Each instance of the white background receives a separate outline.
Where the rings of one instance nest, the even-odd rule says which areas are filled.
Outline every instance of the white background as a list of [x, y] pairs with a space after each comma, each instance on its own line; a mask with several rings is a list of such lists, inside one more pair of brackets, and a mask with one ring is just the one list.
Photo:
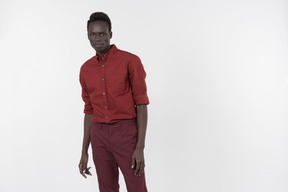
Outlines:
[[[115, 0], [111, 1], [35, 0], [0, 0], [0, 83], [1, 91], [0, 110], [1, 114], [0, 155], [0, 192], [60, 192], [98, 191], [97, 179], [91, 156], [89, 162], [94, 175], [86, 180], [80, 175], [77, 167], [80, 159], [83, 130], [83, 102], [81, 98], [81, 88], [78, 80], [80, 67], [84, 62], [95, 54], [88, 41], [86, 34], [86, 22], [93, 11], [104, 11], [109, 15], [112, 21], [113, 38], [111, 42], [116, 44], [118, 48], [137, 54], [142, 60], [147, 76], [148, 95], [150, 99], [149, 116], [145, 153], [146, 159], [146, 178], [149, 191], [154, 192], [288, 192], [288, 51], [288, 2], [284, 0], [219, 0], [131, 1]], [[120, 178], [121, 191], [126, 191], [122, 176]]]

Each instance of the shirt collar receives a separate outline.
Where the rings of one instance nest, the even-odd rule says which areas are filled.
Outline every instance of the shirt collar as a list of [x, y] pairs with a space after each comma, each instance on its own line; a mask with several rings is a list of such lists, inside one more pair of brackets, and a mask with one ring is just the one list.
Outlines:
[[115, 54], [118, 49], [116, 46], [117, 45], [112, 44], [112, 47], [101, 57], [96, 54], [96, 57], [98, 61], [100, 60], [104, 61], [108, 60]]

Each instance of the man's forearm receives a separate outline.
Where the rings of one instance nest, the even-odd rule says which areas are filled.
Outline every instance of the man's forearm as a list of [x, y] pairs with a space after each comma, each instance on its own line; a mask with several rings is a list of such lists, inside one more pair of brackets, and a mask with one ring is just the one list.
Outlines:
[[136, 108], [137, 112], [137, 116], [138, 134], [138, 139], [137, 143], [136, 148], [140, 149], [144, 149], [145, 145], [145, 140], [147, 125], [147, 105], [137, 105]]
[[82, 153], [88, 153], [88, 150], [90, 142], [90, 132], [92, 125], [92, 123], [93, 115], [89, 114], [85, 114], [84, 119], [84, 134], [83, 138]]

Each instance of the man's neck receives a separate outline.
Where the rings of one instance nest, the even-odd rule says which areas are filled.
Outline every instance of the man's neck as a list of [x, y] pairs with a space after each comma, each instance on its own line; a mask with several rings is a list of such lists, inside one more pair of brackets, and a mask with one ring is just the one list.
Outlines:
[[112, 45], [110, 45], [107, 49], [102, 52], [96, 52], [96, 55], [100, 57], [100, 58], [112, 48]]

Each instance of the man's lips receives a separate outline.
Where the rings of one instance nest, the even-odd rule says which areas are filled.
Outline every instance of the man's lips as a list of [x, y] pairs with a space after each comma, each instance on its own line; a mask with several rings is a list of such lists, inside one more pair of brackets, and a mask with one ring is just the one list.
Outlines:
[[103, 46], [103, 44], [95, 43], [94, 46], [97, 47]]

